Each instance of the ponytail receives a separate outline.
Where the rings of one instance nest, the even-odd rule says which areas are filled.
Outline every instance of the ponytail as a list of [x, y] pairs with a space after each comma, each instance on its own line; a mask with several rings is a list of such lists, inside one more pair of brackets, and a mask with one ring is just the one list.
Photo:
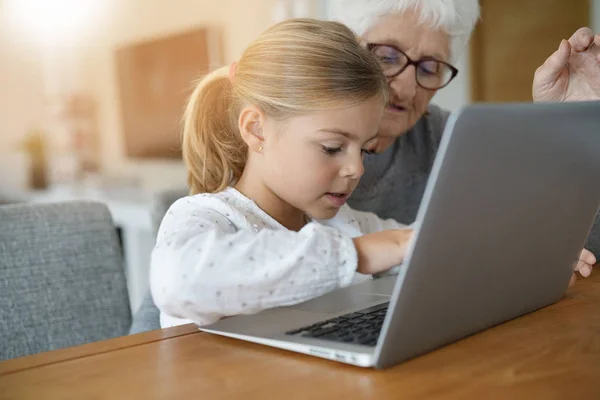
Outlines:
[[192, 94], [185, 111], [183, 121], [183, 136], [182, 143], [184, 160], [188, 169], [188, 183], [190, 190], [190, 194], [211, 193], [222, 191], [233, 182], [239, 179], [245, 165], [247, 154], [247, 147], [240, 136], [233, 108], [234, 104], [232, 85], [228, 77], [228, 67], [223, 67], [207, 75], [197, 86]]

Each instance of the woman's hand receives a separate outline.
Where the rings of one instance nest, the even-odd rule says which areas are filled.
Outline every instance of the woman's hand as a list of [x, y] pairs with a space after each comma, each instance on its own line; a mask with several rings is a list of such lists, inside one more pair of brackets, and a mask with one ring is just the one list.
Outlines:
[[[584, 248], [582, 252], [581, 252], [579, 260], [575, 268], [575, 272], [579, 272], [579, 273], [583, 278], [590, 276], [593, 266], [597, 261], [594, 255], [589, 251]], [[574, 284], [577, 278], [575, 273], [574, 273], [569, 284], [570, 286]]]
[[555, 102], [600, 100], [600, 33], [595, 35], [590, 28], [579, 28], [568, 41], [562, 40], [559, 47], [536, 71], [534, 77], [532, 91], [534, 102]]
[[388, 230], [369, 234], [359, 237], [353, 239], [358, 255], [358, 263], [357, 272], [364, 274], [376, 274], [387, 270], [402, 263], [409, 245], [413, 236], [413, 229], [403, 229], [401, 230]]

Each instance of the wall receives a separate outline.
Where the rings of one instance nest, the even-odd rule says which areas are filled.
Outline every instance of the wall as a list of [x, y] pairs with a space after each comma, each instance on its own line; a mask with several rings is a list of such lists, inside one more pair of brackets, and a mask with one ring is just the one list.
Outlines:
[[17, 187], [21, 187], [25, 184], [26, 174], [24, 166], [24, 157], [16, 151], [18, 144], [24, 136], [32, 127], [41, 126], [43, 117], [43, 98], [40, 94], [42, 87], [42, 70], [39, 60], [39, 53], [35, 47], [16, 40], [9, 30], [8, 21], [4, 14], [0, 13], [0, 176], [0, 192], [8, 192]]
[[591, 26], [595, 33], [600, 33], [600, 0], [591, 0], [592, 8], [591, 12], [592, 18]]
[[459, 73], [451, 83], [446, 87], [438, 91], [432, 100], [432, 102], [447, 110], [454, 111], [465, 105], [470, 103], [471, 99], [470, 92], [470, 85], [469, 56], [469, 50], [467, 49], [463, 55], [455, 65], [459, 72]]
[[228, 64], [238, 58], [248, 43], [271, 24], [271, 13], [273, 0], [256, 0], [250, 1], [228, 0], [213, 1], [207, 0], [180, 0], [167, 2], [163, 0], [130, 0], [122, 2], [112, 1], [111, 20], [95, 43], [88, 50], [84, 69], [93, 83], [93, 94], [101, 103], [100, 115], [102, 139], [103, 166], [108, 173], [134, 175], [140, 179], [144, 188], [149, 191], [169, 187], [185, 185], [185, 170], [182, 163], [177, 161], [149, 160], [132, 160], [125, 157], [114, 52], [119, 46], [158, 37], [205, 25], [215, 27], [219, 33], [222, 50], [221, 59], [224, 64]]
[[99, 104], [99, 126], [101, 138], [102, 165], [109, 174], [134, 176], [140, 179], [145, 190], [152, 191], [160, 188], [185, 184], [185, 172], [182, 162], [154, 160], [138, 161], [125, 158], [115, 60], [115, 50], [120, 46], [176, 33], [201, 26], [214, 27], [219, 34], [222, 63], [228, 64], [240, 56], [247, 44], [272, 23], [275, 0], [218, 0], [126, 0], [88, 0], [95, 8], [94, 17], [84, 27], [80, 27], [48, 52], [42, 53], [38, 44], [46, 38], [33, 39], [22, 31], [9, 30], [15, 26], [12, 14], [9, 21], [7, 7], [0, 7], [0, 111], [0, 190], [23, 185], [23, 177], [15, 178], [15, 171], [25, 171], [24, 156], [15, 153], [15, 147], [28, 131], [35, 127], [43, 127], [46, 122], [47, 102], [50, 96], [70, 88], [90, 93]]

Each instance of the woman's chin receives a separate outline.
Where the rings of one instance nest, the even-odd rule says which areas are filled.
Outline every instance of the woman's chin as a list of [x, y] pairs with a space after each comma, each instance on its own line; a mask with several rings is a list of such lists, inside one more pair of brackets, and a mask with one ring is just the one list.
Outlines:
[[384, 115], [379, 127], [379, 132], [380, 138], [396, 138], [402, 135], [412, 128], [409, 124], [408, 118], [405, 116], [397, 116], [399, 115], [390, 116]]

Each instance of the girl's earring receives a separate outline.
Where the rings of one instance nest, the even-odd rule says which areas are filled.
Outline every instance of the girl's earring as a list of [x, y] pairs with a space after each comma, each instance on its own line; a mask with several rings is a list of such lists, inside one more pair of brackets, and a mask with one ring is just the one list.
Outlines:
[[263, 146], [259, 146], [258, 151], [261, 152], [262, 152], [263, 148]]

